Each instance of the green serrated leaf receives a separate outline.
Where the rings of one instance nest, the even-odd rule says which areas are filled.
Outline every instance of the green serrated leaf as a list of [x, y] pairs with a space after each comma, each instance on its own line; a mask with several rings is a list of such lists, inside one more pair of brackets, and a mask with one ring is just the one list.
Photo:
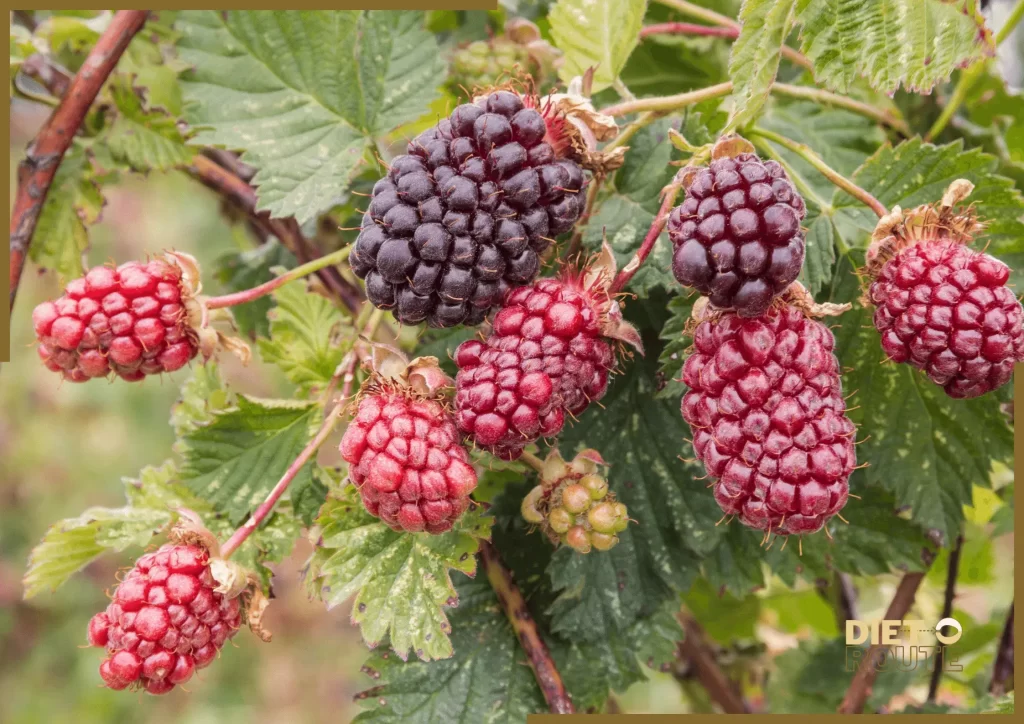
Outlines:
[[685, 332], [686, 326], [691, 317], [693, 305], [699, 296], [693, 294], [689, 295], [681, 294], [671, 298], [668, 307], [670, 317], [662, 327], [659, 336], [664, 344], [659, 357], [658, 386], [657, 397], [677, 401], [681, 399], [687, 388], [682, 381], [682, 368], [685, 362], [687, 349], [691, 346], [692, 340]]
[[734, 131], [745, 126], [756, 118], [768, 97], [780, 63], [782, 47], [794, 21], [794, 13], [797, 0], [745, 0], [738, 18], [743, 28], [733, 45], [729, 66], [729, 73], [734, 85], [733, 95], [734, 108], [725, 132]]
[[315, 387], [323, 387], [330, 381], [355, 335], [351, 327], [332, 303], [319, 294], [308, 292], [305, 280], [296, 280], [281, 287], [272, 294], [276, 305], [268, 314], [271, 339], [259, 339], [260, 354], [264, 360], [275, 365], [304, 393]]
[[82, 144], [75, 142], [68, 150], [56, 173], [40, 214], [30, 251], [31, 259], [41, 266], [53, 268], [62, 279], [69, 280], [83, 273], [82, 257], [90, 245], [86, 226], [95, 223], [98, 219], [105, 201], [99, 189], [91, 179], [92, 169]]
[[171, 521], [171, 514], [165, 511], [142, 508], [123, 507], [118, 509], [95, 507], [87, 510], [79, 517], [62, 520], [52, 526], [31, 553], [24, 579], [24, 597], [30, 598], [46, 590], [55, 590], [72, 575], [107, 550], [121, 551], [130, 546], [144, 546]]
[[191, 162], [195, 150], [187, 146], [178, 129], [176, 119], [162, 111], [147, 111], [143, 109], [142, 100], [128, 80], [123, 78], [111, 84], [110, 91], [117, 113], [112, 123], [102, 137], [113, 157], [136, 171], [163, 170], [184, 166]]
[[596, 67], [593, 84], [593, 93], [613, 85], [637, 44], [647, 0], [559, 0], [548, 14], [553, 42], [564, 53], [564, 61], [559, 70], [559, 76], [566, 83], [576, 76], [582, 76], [589, 67]]
[[802, 24], [801, 51], [813, 61], [815, 80], [839, 92], [848, 92], [862, 75], [877, 90], [892, 94], [902, 85], [909, 91], [928, 93], [936, 83], [948, 78], [953, 70], [994, 54], [993, 40], [973, 0], [862, 0], [854, 3], [837, 0], [798, 0], [797, 21]]
[[171, 409], [171, 424], [177, 437], [181, 437], [211, 422], [217, 414], [233, 404], [233, 397], [220, 376], [219, 368], [215, 362], [209, 361], [193, 368], [192, 373], [181, 385], [181, 396]]
[[378, 723], [431, 724], [442, 721], [458, 724], [522, 724], [528, 715], [544, 711], [546, 706], [526, 658], [486, 579], [480, 577], [476, 579], [459, 579], [457, 587], [459, 606], [452, 614], [453, 620], [451, 642], [458, 654], [453, 658], [428, 663], [419, 661], [402, 662], [389, 653], [377, 653], [370, 657], [363, 669], [374, 681], [375, 687], [356, 696], [357, 701], [367, 709], [354, 720], [356, 724]]
[[433, 100], [444, 65], [433, 36], [422, 28], [422, 14], [385, 11], [243, 11], [225, 12], [182, 12], [176, 26], [183, 36], [178, 45], [181, 58], [194, 67], [183, 79], [187, 119], [200, 130], [193, 142], [245, 151], [241, 159], [259, 169], [252, 182], [258, 187], [259, 207], [275, 216], [295, 216], [303, 223], [331, 205], [343, 192], [374, 137], [420, 116]]
[[[182, 457], [181, 478], [195, 494], [210, 503], [217, 512], [224, 513], [233, 524], [241, 523], [252, 509], [261, 502], [312, 437], [314, 426], [318, 426], [320, 405], [310, 402], [261, 399], [239, 395], [236, 406], [216, 413], [210, 422], [186, 432], [179, 440], [177, 448]], [[311, 464], [306, 464], [291, 484], [302, 485], [311, 474]]]
[[475, 506], [461, 518], [452, 531], [438, 535], [396, 532], [365, 510], [355, 489], [350, 486], [339, 498], [327, 500], [317, 521], [321, 529], [318, 547], [311, 558], [307, 584], [311, 594], [318, 595], [331, 609], [354, 595], [352, 620], [360, 626], [364, 639], [373, 648], [387, 636], [394, 651], [404, 660], [412, 650], [422, 660], [444, 659], [452, 656], [451, 627], [443, 609], [460, 603], [449, 574], [452, 568], [472, 577], [476, 569], [475, 553], [480, 539], [489, 537], [491, 519], [484, 516], [481, 508]]

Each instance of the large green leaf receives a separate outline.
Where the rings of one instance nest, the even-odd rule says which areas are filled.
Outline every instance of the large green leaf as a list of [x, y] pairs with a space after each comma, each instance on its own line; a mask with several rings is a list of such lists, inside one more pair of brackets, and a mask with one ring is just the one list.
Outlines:
[[420, 116], [434, 99], [444, 65], [433, 36], [422, 28], [423, 14], [385, 11], [239, 11], [226, 13], [203, 11], [182, 13], [176, 27], [183, 33], [178, 52], [194, 69], [183, 77], [187, 120], [201, 130], [194, 142], [245, 151], [243, 160], [259, 169], [253, 181], [258, 188], [259, 206], [275, 216], [296, 216], [301, 222], [315, 216], [345, 191], [348, 181], [375, 139]]
[[55, 590], [73, 574], [107, 550], [121, 551], [130, 546], [144, 546], [170, 522], [172, 516], [168, 511], [143, 508], [124, 507], [115, 509], [97, 507], [86, 510], [81, 516], [56, 522], [45, 534], [42, 541], [32, 550], [24, 580], [25, 597], [30, 598], [45, 590]]
[[365, 640], [372, 648], [389, 636], [391, 648], [404, 660], [411, 649], [422, 660], [444, 659], [452, 655], [451, 626], [442, 608], [456, 606], [459, 602], [449, 571], [454, 569], [472, 577], [476, 569], [475, 555], [480, 539], [489, 537], [491, 519], [483, 516], [480, 507], [475, 507], [463, 516], [451, 532], [439, 534], [396, 532], [365, 510], [354, 487], [350, 486], [336, 498], [327, 501], [317, 520], [321, 533], [307, 573], [307, 589], [333, 608], [354, 595], [352, 621], [360, 625]]
[[82, 275], [83, 269], [82, 257], [89, 245], [87, 226], [96, 222], [105, 203], [100, 191], [92, 179], [93, 170], [82, 144], [72, 143], [56, 172], [53, 182], [48, 192], [37, 223], [30, 252], [32, 260], [41, 266], [53, 268], [65, 281]]
[[952, 71], [995, 53], [992, 39], [973, 0], [798, 0], [797, 21], [802, 24], [801, 49], [813, 62], [816, 80], [834, 90], [847, 93], [862, 75], [866, 78], [873, 88], [892, 94], [902, 85], [911, 91], [928, 92], [935, 84], [948, 78]]
[[559, 0], [551, 10], [548, 17], [554, 42], [564, 54], [564, 62], [558, 71], [564, 83], [582, 74], [589, 68], [596, 67], [592, 91], [597, 92], [612, 85], [618, 77], [637, 42], [647, 4], [646, 0]]
[[[240, 523], [266, 496], [312, 437], [313, 428], [319, 426], [319, 405], [300, 401], [268, 400], [238, 395], [236, 406], [215, 413], [211, 421], [185, 433], [178, 443], [178, 451], [182, 456], [181, 477], [195, 494], [210, 503], [216, 511], [223, 513], [234, 523]], [[303, 467], [292, 484], [301, 486], [311, 474], [311, 463]]]
[[334, 306], [324, 296], [308, 291], [306, 280], [297, 280], [281, 287], [272, 294], [276, 305], [268, 314], [270, 322], [270, 339], [259, 339], [259, 349], [263, 359], [278, 366], [289, 380], [305, 391], [318, 386], [323, 387], [329, 382], [351, 343], [354, 332]]
[[756, 118], [768, 97], [778, 71], [783, 45], [793, 23], [796, 0], [745, 0], [739, 16], [742, 29], [732, 48], [728, 73], [734, 84], [733, 96], [735, 106], [726, 130], [731, 131], [741, 128]]

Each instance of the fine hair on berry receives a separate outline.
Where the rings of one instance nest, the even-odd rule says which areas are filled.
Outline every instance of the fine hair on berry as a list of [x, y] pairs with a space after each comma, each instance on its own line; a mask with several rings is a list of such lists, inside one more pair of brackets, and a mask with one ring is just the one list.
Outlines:
[[571, 229], [581, 214], [585, 181], [581, 166], [564, 156], [566, 147], [559, 135], [561, 118], [539, 106], [536, 98], [503, 89], [453, 109], [452, 114], [408, 143], [407, 154], [393, 159], [388, 174], [376, 184], [349, 262], [356, 275], [365, 280], [367, 297], [378, 308], [392, 310], [398, 320], [410, 325], [426, 321], [433, 327], [480, 324], [509, 289], [532, 282], [540, 270], [540, 254], [548, 248], [552, 238]]
[[818, 532], [847, 503], [850, 475], [856, 463], [853, 422], [847, 417], [833, 335], [827, 327], [790, 304], [775, 303], [764, 317], [745, 320], [734, 312], [712, 313], [695, 328], [693, 351], [684, 365], [683, 380], [690, 389], [682, 398], [682, 414], [692, 431], [693, 448], [711, 480], [715, 499], [725, 513], [760, 531], [782, 535]]
[[805, 240], [800, 224], [806, 214], [805, 203], [788, 178], [783, 168], [775, 161], [764, 162], [754, 153], [741, 153], [732, 158], [719, 158], [695, 174], [685, 192], [685, 200], [671, 212], [667, 224], [669, 236], [674, 246], [672, 269], [677, 281], [707, 296], [715, 308], [735, 310], [740, 317], [757, 317], [765, 313], [773, 299], [780, 295], [799, 275], [805, 256]]

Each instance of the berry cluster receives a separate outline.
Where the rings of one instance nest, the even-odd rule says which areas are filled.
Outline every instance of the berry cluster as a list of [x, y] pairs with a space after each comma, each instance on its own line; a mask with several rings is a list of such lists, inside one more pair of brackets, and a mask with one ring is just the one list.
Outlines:
[[583, 450], [568, 464], [555, 449], [543, 463], [540, 477], [541, 484], [532, 489], [522, 502], [521, 513], [527, 521], [539, 526], [555, 544], [566, 544], [583, 555], [594, 549], [605, 552], [619, 543], [617, 535], [628, 526], [628, 512], [625, 505], [616, 501], [614, 494], [610, 493], [606, 479], [599, 474], [599, 466], [605, 463], [596, 450]]
[[73, 382], [108, 376], [111, 372], [128, 381], [137, 381], [147, 376], [177, 370], [189, 362], [199, 351], [198, 335], [189, 323], [186, 306], [189, 296], [182, 279], [182, 268], [168, 258], [158, 258], [146, 263], [130, 262], [115, 268], [100, 266], [92, 268], [85, 276], [68, 282], [63, 297], [37, 305], [32, 315], [39, 356], [47, 367]]
[[576, 162], [563, 158], [567, 145], [560, 135], [561, 117], [538, 107], [538, 98], [497, 90], [474, 103], [457, 106], [450, 116], [409, 143], [408, 154], [395, 158], [386, 177], [377, 183], [349, 262], [354, 272], [366, 281], [367, 298], [378, 308], [391, 309], [401, 322], [414, 325], [425, 320], [435, 328], [480, 323], [510, 288], [532, 282], [540, 270], [540, 253], [547, 249], [552, 237], [570, 230], [582, 212], [583, 171]]
[[683, 285], [693, 287], [709, 298], [711, 304], [720, 309], [733, 309], [742, 317], [758, 317], [766, 312], [772, 300], [783, 292], [798, 276], [805, 257], [805, 243], [800, 223], [806, 214], [805, 202], [793, 187], [782, 167], [775, 161], [762, 162], [754, 153], [742, 153], [732, 158], [716, 158], [709, 167], [698, 171], [687, 188], [685, 201], [673, 210], [667, 222], [668, 232], [675, 248], [672, 269], [677, 280]]
[[189, 680], [196, 670], [209, 666], [227, 640], [235, 635], [242, 622], [239, 597], [229, 598], [216, 591], [207, 551], [200, 546], [167, 544], [156, 551], [142, 556], [116, 589], [106, 610], [93, 616], [88, 627], [89, 645], [106, 648], [108, 656], [100, 666], [100, 674], [108, 688], [118, 690], [137, 685], [152, 694], [164, 694]]

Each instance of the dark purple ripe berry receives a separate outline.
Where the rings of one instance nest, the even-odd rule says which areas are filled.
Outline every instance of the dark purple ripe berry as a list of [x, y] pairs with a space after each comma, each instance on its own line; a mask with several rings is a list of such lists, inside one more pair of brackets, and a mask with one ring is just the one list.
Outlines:
[[775, 161], [764, 162], [753, 153], [745, 153], [732, 158], [717, 159], [697, 173], [688, 189], [683, 203], [672, 211], [668, 221], [668, 232], [674, 246], [673, 273], [681, 284], [692, 287], [708, 297], [712, 305], [721, 309], [734, 309], [740, 317], [758, 317], [766, 312], [772, 300], [797, 278], [804, 261], [805, 242], [800, 223], [806, 215], [805, 203], [793, 187], [782, 167]]
[[582, 212], [583, 170], [572, 160], [559, 158], [559, 123], [549, 124], [536, 99], [498, 90], [473, 104], [459, 105], [450, 116], [409, 143], [406, 155], [394, 158], [387, 176], [376, 184], [349, 262], [354, 272], [366, 282], [367, 297], [377, 308], [391, 309], [402, 323], [415, 324], [425, 321], [436, 327], [479, 324], [511, 288], [532, 283], [540, 269], [540, 256], [554, 237], [570, 230]]

